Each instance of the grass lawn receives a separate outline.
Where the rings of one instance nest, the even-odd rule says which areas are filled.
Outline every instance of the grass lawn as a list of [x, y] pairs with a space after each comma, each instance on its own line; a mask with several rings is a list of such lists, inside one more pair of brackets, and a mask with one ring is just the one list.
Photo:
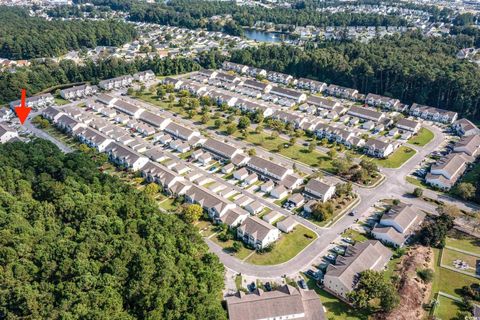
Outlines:
[[369, 319], [369, 314], [365, 311], [353, 309], [348, 305], [329, 293], [318, 287], [315, 283], [315, 281], [308, 277], [306, 281], [309, 289], [313, 289], [320, 297], [322, 303], [326, 310], [326, 315], [327, 319], [332, 320], [365, 320]]
[[236, 289], [239, 290], [242, 288], [243, 288], [242, 285], [242, 276], [240, 275], [236, 275], [235, 280]]
[[416, 178], [412, 176], [406, 176], [405, 179], [407, 182], [417, 187], [423, 188], [427, 188], [427, 187], [423, 182]]
[[453, 250], [444, 248], [446, 249], [443, 249], [442, 260], [442, 265], [450, 267], [454, 267], [453, 261], [457, 260], [461, 260], [468, 264], [469, 268], [467, 269], [461, 270], [470, 274], [475, 275], [476, 269], [476, 261], [480, 259], [478, 257]]
[[480, 239], [464, 234], [463, 234], [458, 237], [455, 238], [451, 237], [447, 237], [446, 240], [446, 244], [447, 246], [470, 252], [474, 253], [475, 254], [480, 254]]
[[415, 155], [416, 151], [414, 149], [404, 146], [402, 146], [399, 148], [392, 154], [386, 159], [375, 159], [373, 160], [376, 164], [385, 168], [398, 168], [401, 166], [412, 157]]
[[436, 293], [440, 291], [461, 298], [458, 292], [463, 286], [468, 286], [479, 281], [474, 277], [462, 274], [458, 272], [447, 269], [440, 266], [440, 249], [434, 249], [435, 259], [435, 270], [434, 277], [432, 285], [432, 293]]
[[475, 184], [480, 178], [480, 162], [479, 162], [474, 165], [474, 167], [463, 176], [460, 182], [472, 183]]
[[280, 238], [276, 243], [272, 251], [262, 254], [256, 253], [247, 259], [247, 262], [259, 265], [273, 265], [282, 263], [287, 261], [294, 257], [315, 239], [317, 238], [316, 234], [312, 231], [301, 225], [297, 225], [294, 230], [294, 231], [288, 234], [282, 234]]
[[434, 314], [434, 315], [440, 319], [453, 319], [455, 318], [457, 313], [460, 309], [461, 305], [456, 301], [447, 297], [439, 295], [437, 300], [438, 304], [435, 309]]
[[286, 157], [303, 163], [315, 167], [328, 171], [333, 171], [331, 160], [327, 155], [319, 152], [318, 151], [308, 152], [308, 148], [297, 144], [288, 147], [278, 151], [278, 145], [289, 145], [289, 141], [283, 139], [278, 137], [274, 138], [265, 133], [257, 133], [251, 130], [245, 139], [240, 132], [236, 132], [234, 135], [238, 138], [249, 142], [255, 145], [260, 146], [271, 152], [277, 152]]
[[204, 220], [200, 220], [195, 226], [201, 231], [201, 235], [204, 237], [208, 237], [216, 232], [213, 229], [214, 227], [211, 222]]
[[434, 137], [434, 133], [428, 129], [423, 127], [422, 127], [417, 134], [408, 140], [408, 143], [419, 146], [424, 146], [430, 142]]
[[[253, 250], [246, 248], [241, 241], [233, 240], [224, 241], [220, 241], [217, 236], [212, 236], [211, 240], [223, 248], [223, 251], [233, 255], [235, 257], [241, 260], [245, 259], [245, 258], [253, 252]], [[234, 252], [232, 248], [234, 242], [238, 242], [242, 244], [241, 248], [238, 252]]]
[[60, 106], [70, 103], [69, 101], [64, 99], [60, 97], [55, 97], [54, 100], [55, 100], [55, 104]]
[[347, 237], [357, 242], [364, 242], [368, 240], [368, 239], [365, 234], [363, 234], [356, 230], [348, 229], [350, 230], [348, 230], [342, 234], [342, 237]]
[[160, 208], [164, 209], [166, 211], [171, 212], [175, 212], [180, 207], [174, 203], [175, 201], [175, 199], [171, 198], [166, 198], [166, 199], [159, 203]]

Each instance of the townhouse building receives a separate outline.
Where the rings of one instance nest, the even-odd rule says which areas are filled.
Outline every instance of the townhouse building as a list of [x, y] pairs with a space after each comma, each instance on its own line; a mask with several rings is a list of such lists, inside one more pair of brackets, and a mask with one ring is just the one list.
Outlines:
[[363, 148], [365, 153], [370, 156], [378, 158], [386, 158], [391, 154], [392, 154], [394, 150], [394, 146], [390, 143], [384, 142], [377, 139], [376, 139], [371, 138], [366, 140], [364, 145]]
[[71, 87], [72, 88], [62, 89], [60, 92], [61, 97], [67, 100], [71, 100], [76, 99], [87, 97], [95, 94], [99, 91], [97, 86], [92, 86], [88, 84], [83, 85]]
[[110, 90], [117, 89], [130, 86], [132, 83], [134, 79], [131, 75], [124, 75], [126, 76], [122, 76], [105, 80], [100, 81], [98, 86], [102, 89], [105, 90]]
[[258, 174], [266, 177], [271, 179], [275, 181], [280, 181], [284, 179], [288, 175], [293, 173], [293, 169], [287, 168], [284, 166], [262, 158], [257, 156], [252, 156], [247, 163], [247, 168], [254, 171]]
[[357, 117], [365, 121], [373, 121], [377, 123], [381, 121], [381, 120], [385, 118], [385, 114], [368, 108], [355, 106], [352, 106], [347, 113], [348, 114], [352, 116]]
[[358, 91], [359, 90], [344, 87], [336, 85], [330, 84], [325, 90], [326, 93], [332, 96], [351, 100], [355, 101], [357, 99]]
[[379, 241], [373, 240], [369, 240], [362, 243], [358, 243], [353, 246], [348, 246], [345, 252], [344, 256], [339, 255], [334, 264], [329, 264], [324, 277], [324, 289], [342, 300], [349, 302], [348, 294], [355, 289], [359, 273], [366, 270], [370, 270], [381, 271], [391, 258], [392, 252]]
[[458, 135], [463, 136], [479, 135], [480, 133], [480, 129], [474, 124], [470, 121], [464, 118], [460, 118], [462, 119], [457, 120], [452, 124], [452, 128]]
[[369, 93], [366, 97], [365, 103], [373, 107], [379, 107], [385, 109], [398, 111], [402, 111], [401, 108], [402, 104], [401, 106], [400, 100], [375, 94]]
[[319, 93], [324, 91], [328, 86], [326, 83], [305, 78], [299, 78], [296, 84], [296, 87], [300, 89], [308, 90], [313, 93]]
[[325, 183], [317, 179], [310, 179], [305, 186], [304, 192], [308, 197], [312, 197], [324, 203], [331, 199], [335, 195], [336, 187], [332, 185]]
[[323, 320], [327, 319], [324, 312], [323, 307], [317, 294], [312, 290], [305, 290], [297, 289], [289, 285], [285, 285], [273, 291], [265, 292], [261, 289], [256, 290], [250, 294], [246, 294], [240, 291], [236, 295], [225, 298], [229, 317], [230, 320], [247, 320], [270, 319], [308, 319]]
[[458, 117], [458, 113], [438, 108], [431, 107], [414, 103], [410, 108], [409, 113], [414, 116], [417, 117], [435, 122], [438, 122], [446, 124], [451, 124], [456, 121]]
[[6, 124], [0, 122], [0, 144], [2, 144], [11, 141], [16, 138], [18, 138], [18, 132]]
[[388, 245], [392, 245], [396, 247], [402, 247], [405, 243], [414, 233], [422, 223], [425, 217], [425, 213], [422, 211], [417, 209], [410, 205], [401, 202], [398, 204], [394, 205], [383, 214], [379, 222], [372, 230], [372, 235], [377, 239]]
[[[45, 94], [41, 94], [36, 96], [26, 98], [26, 105], [31, 108], [34, 109], [39, 109], [46, 108], [46, 107], [54, 105], [55, 103], [54, 96], [49, 93]], [[21, 102], [21, 100], [17, 100], [16, 101], [12, 101], [9, 105], [13, 111], [15, 107], [20, 106]]]
[[275, 242], [279, 238], [280, 232], [277, 228], [262, 220], [255, 216], [250, 216], [245, 219], [237, 229], [237, 237], [247, 244], [252, 246], [256, 249], [262, 249], [267, 247], [271, 244]]
[[137, 171], [141, 169], [149, 160], [147, 157], [143, 156], [139, 153], [129, 149], [129, 148], [122, 145], [116, 142], [111, 142], [105, 149], [108, 155], [110, 160], [119, 166], [128, 168], [133, 171]]

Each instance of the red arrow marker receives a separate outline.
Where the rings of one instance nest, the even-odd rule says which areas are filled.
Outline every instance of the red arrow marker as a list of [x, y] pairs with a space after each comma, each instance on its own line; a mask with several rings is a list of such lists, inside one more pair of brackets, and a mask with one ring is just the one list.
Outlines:
[[31, 110], [31, 108], [26, 106], [26, 90], [24, 89], [22, 89], [21, 96], [21, 105], [16, 107], [15, 106], [15, 111], [19, 119], [21, 124], [23, 125], [29, 114]]

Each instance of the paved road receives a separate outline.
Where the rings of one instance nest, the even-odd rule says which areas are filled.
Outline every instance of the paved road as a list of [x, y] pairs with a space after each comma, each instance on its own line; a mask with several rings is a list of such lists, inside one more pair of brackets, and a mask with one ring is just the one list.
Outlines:
[[69, 153], [73, 151], [70, 147], [65, 144], [54, 137], [53, 137], [44, 131], [41, 130], [36, 127], [31, 123], [31, 119], [42, 113], [40, 112], [35, 112], [37, 113], [33, 113], [28, 117], [23, 126], [28, 130], [34, 135], [40, 138], [50, 141], [56, 145], [61, 151], [65, 153]]
[[[424, 147], [420, 148], [413, 147], [418, 151], [408, 162], [398, 169], [380, 169], [385, 176], [385, 180], [381, 185], [374, 188], [354, 187], [355, 192], [360, 196], [360, 201], [355, 208], [360, 213], [355, 217], [345, 215], [329, 228], [322, 228], [298, 216], [294, 216], [298, 221], [312, 229], [318, 234], [318, 238], [314, 241], [299, 254], [290, 260], [282, 264], [271, 266], [259, 266], [246, 263], [239, 260], [224, 252], [221, 247], [208, 239], [205, 239], [211, 251], [217, 254], [222, 262], [227, 268], [243, 274], [263, 278], [271, 278], [294, 274], [309, 267], [313, 262], [323, 255], [333, 241], [345, 230], [355, 224], [355, 220], [369, 215], [371, 207], [381, 200], [386, 198], [399, 199], [404, 202], [413, 204], [423, 210], [434, 213], [436, 206], [411, 196], [414, 187], [405, 181], [405, 177], [430, 153], [445, 141], [444, 135], [437, 127], [426, 126], [435, 133], [434, 140]], [[271, 159], [276, 162], [291, 165], [295, 164], [298, 169], [308, 174], [314, 171], [309, 167], [277, 154], [273, 154], [257, 147], [257, 154]], [[279, 208], [261, 197], [251, 193], [237, 186], [232, 186], [236, 190], [245, 194], [271, 208], [285, 215], [291, 215], [289, 211]], [[211, 136], [224, 141], [226, 140], [232, 145], [246, 150], [251, 147], [248, 143], [220, 135], [215, 132], [209, 131]], [[166, 110], [162, 110], [163, 115], [189, 127], [195, 126], [200, 127], [190, 120], [175, 116]], [[121, 97], [147, 109], [158, 111], [158, 108], [142, 101], [136, 100], [126, 97]], [[453, 203], [463, 209], [470, 209], [463, 202], [451, 201], [453, 199], [441, 199], [447, 202]], [[212, 175], [215, 180], [224, 183], [225, 181], [220, 177]], [[190, 167], [206, 172], [204, 169], [189, 164]], [[331, 179], [341, 181], [334, 177], [327, 177]]]

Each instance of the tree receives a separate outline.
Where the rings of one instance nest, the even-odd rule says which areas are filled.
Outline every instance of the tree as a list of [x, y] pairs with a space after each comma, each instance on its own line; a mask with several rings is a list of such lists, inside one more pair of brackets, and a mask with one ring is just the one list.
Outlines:
[[206, 113], [202, 114], [201, 120], [202, 124], [207, 124], [210, 119], [210, 117], [209, 113]]
[[416, 187], [415, 189], [414, 187], [413, 194], [414, 196], [418, 198], [422, 197], [423, 193], [423, 189], [418, 187]]
[[378, 299], [382, 310], [387, 312], [392, 310], [399, 304], [399, 299], [397, 291], [389, 279], [385, 277], [384, 272], [379, 272], [371, 270], [366, 270], [361, 272], [360, 272], [355, 290], [347, 294], [348, 297], [356, 307], [364, 309], [369, 308], [372, 301]]
[[322, 202], [318, 202], [313, 206], [312, 215], [316, 221], [325, 221], [329, 219], [333, 216], [334, 211], [334, 207], [332, 203], [330, 202], [326, 202], [324, 203]]
[[125, 319], [227, 319], [219, 298], [223, 287], [223, 266], [214, 254], [209, 253], [196, 227], [181, 220], [179, 216], [161, 213], [155, 200], [116, 177], [102, 173], [96, 162], [92, 160], [97, 154], [76, 152], [64, 154], [52, 142], [34, 138], [30, 143], [17, 143], [0, 144], [0, 186], [2, 234], [16, 234], [15, 241], [0, 241], [0, 252], [4, 253], [1, 264], [2, 269], [16, 272], [3, 272], [0, 278], [2, 309], [2, 318], [11, 319], [27, 318], [38, 319], [50, 318]]
[[280, 152], [285, 148], [285, 147], [284, 143], [279, 143], [277, 146], [277, 151]]
[[455, 189], [455, 194], [462, 198], [463, 199], [467, 200], [471, 199], [475, 196], [476, 192], [476, 187], [471, 183], [466, 182], [462, 182], [457, 185]]
[[316, 143], [312, 141], [312, 142], [309, 143], [308, 148], [308, 152], [311, 153], [315, 150], [316, 146]]
[[249, 118], [245, 116], [240, 117], [240, 118], [238, 122], [238, 126], [236, 127], [241, 130], [246, 129], [250, 126], [251, 122]]
[[445, 239], [448, 231], [452, 229], [454, 224], [454, 217], [450, 216], [450, 215], [442, 212], [439, 216], [433, 217], [426, 221], [424, 223], [419, 233], [419, 240], [423, 245], [428, 246], [439, 248], [443, 248], [445, 245]]
[[144, 191], [147, 195], [152, 196], [156, 195], [159, 191], [159, 187], [158, 184], [154, 183], [150, 183], [145, 187]]
[[232, 246], [232, 250], [235, 252], [239, 252], [242, 248], [242, 244], [241, 244], [237, 241], [235, 241]]
[[228, 135], [231, 135], [236, 132], [237, 128], [237, 126], [233, 123], [229, 124], [226, 128], [226, 131]]
[[255, 131], [257, 134], [262, 133], [264, 129], [263, 125], [260, 124], [256, 126]]
[[336, 158], [337, 154], [337, 151], [336, 150], [332, 148], [333, 149], [331, 149], [327, 152], [327, 156], [328, 155], [331, 160], [332, 158], [332, 160]]
[[223, 122], [222, 120], [218, 119], [217, 118], [214, 122], [214, 126], [217, 130], [218, 129], [222, 126]]
[[255, 156], [256, 154], [256, 149], [253, 148], [248, 150], [248, 155], [251, 156]]
[[182, 211], [182, 216], [183, 220], [189, 223], [193, 223], [198, 221], [201, 217], [203, 213], [203, 210], [201, 206], [197, 204], [192, 204], [185, 206], [183, 210]]
[[295, 137], [291, 137], [289, 141], [289, 143], [292, 147], [293, 146], [296, 144], [297, 139]]
[[431, 269], [423, 269], [418, 271], [417, 270], [417, 275], [426, 283], [430, 283], [433, 279], [434, 275], [434, 271]]

